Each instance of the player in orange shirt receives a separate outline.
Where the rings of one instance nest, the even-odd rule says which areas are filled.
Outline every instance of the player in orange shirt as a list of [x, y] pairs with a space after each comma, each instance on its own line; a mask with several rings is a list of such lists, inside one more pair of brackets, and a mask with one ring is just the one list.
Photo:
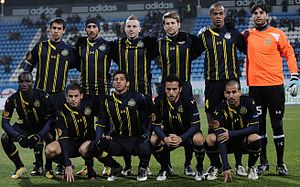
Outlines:
[[292, 96], [296, 96], [298, 91], [299, 82], [297, 64], [293, 48], [289, 43], [286, 36], [282, 30], [269, 26], [267, 19], [268, 19], [268, 9], [266, 5], [261, 3], [256, 3], [251, 7], [251, 12], [255, 27], [248, 30], [244, 33], [245, 39], [248, 47], [247, 52], [247, 61], [246, 68], [247, 82], [249, 86], [249, 94], [256, 102], [258, 114], [260, 115], [260, 125], [259, 134], [261, 137], [262, 148], [260, 160], [260, 165], [258, 165], [258, 174], [262, 174], [269, 169], [266, 152], [267, 139], [266, 132], [266, 114], [268, 108], [273, 132], [273, 138], [275, 145], [277, 157], [277, 164], [276, 169], [280, 175], [288, 175], [288, 171], [286, 166], [283, 161], [284, 149], [284, 144], [283, 119], [285, 107], [284, 75], [283, 71], [282, 54], [286, 59], [291, 74], [291, 78], [289, 86], [289, 91]]

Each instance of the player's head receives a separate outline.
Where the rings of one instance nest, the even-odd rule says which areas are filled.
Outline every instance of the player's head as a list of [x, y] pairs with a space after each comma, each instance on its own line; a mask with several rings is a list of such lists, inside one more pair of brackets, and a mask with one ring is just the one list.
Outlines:
[[234, 107], [238, 107], [240, 103], [241, 92], [240, 83], [238, 81], [234, 80], [231, 80], [227, 82], [225, 88], [224, 95], [226, 99], [230, 106]]
[[33, 77], [31, 73], [26, 71], [25, 71], [21, 73], [20, 73], [18, 77], [18, 79], [19, 91], [23, 93], [29, 93], [32, 89], [33, 81]]
[[180, 18], [177, 12], [173, 11], [168, 11], [170, 12], [165, 13], [162, 18], [163, 27], [165, 31], [168, 36], [174, 36], [179, 32], [180, 26]]
[[129, 90], [129, 87], [130, 83], [128, 78], [128, 74], [124, 71], [123, 70], [119, 70], [115, 72], [113, 76], [113, 87], [115, 90], [117, 94], [121, 94], [124, 93]]
[[68, 85], [66, 89], [66, 95], [67, 101], [71, 107], [78, 107], [81, 103], [82, 98], [83, 100], [83, 93], [81, 87], [78, 83], [72, 83]]
[[251, 13], [254, 24], [258, 27], [261, 27], [267, 24], [269, 10], [267, 5], [262, 3], [263, 2], [256, 2], [251, 8]]
[[164, 78], [166, 79], [163, 80], [164, 90], [165, 88], [165, 93], [168, 98], [170, 102], [175, 103], [177, 102], [180, 96], [180, 94], [182, 90], [182, 82], [180, 78], [175, 75], [170, 75]]
[[140, 22], [137, 16], [132, 15], [128, 17], [125, 23], [125, 31], [127, 38], [132, 39], [134, 39], [138, 37], [140, 32], [141, 32], [141, 29]]
[[61, 41], [62, 37], [66, 30], [66, 23], [64, 19], [60, 18], [55, 18], [50, 21], [49, 31], [50, 33], [50, 40], [56, 42], [57, 42]]
[[214, 28], [220, 28], [224, 26], [224, 21], [226, 14], [225, 15], [225, 10], [223, 4], [222, 4], [218, 2], [213, 4], [210, 7], [209, 11], [209, 15], [212, 21], [212, 24]]
[[85, 30], [89, 39], [92, 40], [96, 40], [100, 35], [99, 36], [100, 28], [100, 21], [99, 19], [95, 17], [90, 17], [92, 18], [88, 18], [85, 23]]

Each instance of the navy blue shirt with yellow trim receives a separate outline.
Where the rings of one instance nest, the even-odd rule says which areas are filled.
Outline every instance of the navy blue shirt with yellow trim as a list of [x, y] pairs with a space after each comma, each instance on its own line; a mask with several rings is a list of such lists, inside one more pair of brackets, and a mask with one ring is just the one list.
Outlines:
[[196, 36], [185, 32], [179, 32], [176, 36], [172, 37], [164, 36], [166, 37], [158, 39], [158, 48], [160, 64], [162, 71], [162, 78], [163, 78], [171, 74], [174, 74], [181, 78], [182, 81], [189, 82], [191, 77], [191, 65], [193, 60], [199, 56], [196, 49], [198, 41]]
[[238, 79], [240, 76], [240, 71], [236, 49], [238, 48], [241, 52], [245, 53], [246, 47], [244, 40], [240, 32], [234, 29], [227, 30], [225, 26], [219, 29], [209, 27], [201, 29], [198, 34], [199, 41], [199, 45], [197, 47], [199, 55], [205, 51], [204, 71], [205, 79], [208, 80], [221, 80]]
[[137, 137], [145, 133], [148, 125], [147, 120], [151, 114], [151, 109], [152, 101], [147, 97], [140, 93], [132, 92], [128, 91], [120, 95], [114, 93], [110, 96], [106, 98], [104, 103], [105, 105], [99, 116], [96, 124], [97, 128], [110, 128], [110, 131], [113, 138], [124, 137]]
[[31, 58], [25, 63], [24, 70], [32, 72], [33, 69], [36, 65], [37, 69], [36, 76], [35, 87], [47, 92], [48, 93], [62, 92], [65, 88], [69, 69], [75, 68], [75, 49], [71, 46], [62, 41], [58, 42], [53, 42], [49, 40], [37, 43], [31, 52]]
[[223, 101], [216, 109], [213, 115], [215, 120], [219, 122], [220, 126], [213, 127], [216, 131], [219, 128], [224, 128], [228, 130], [231, 137], [234, 136], [239, 136], [238, 131], [242, 129], [245, 129], [252, 126], [258, 126], [259, 124], [259, 119], [254, 101], [250, 97], [246, 96], [241, 96], [240, 99], [240, 105], [236, 108], [231, 108], [228, 103], [227, 101]]
[[[200, 116], [196, 102], [193, 98], [180, 96], [179, 100], [174, 104], [171, 103], [165, 94], [162, 94], [157, 97], [154, 102], [154, 108], [153, 110], [154, 114], [152, 118], [152, 124], [155, 126], [163, 126], [163, 131], [167, 134], [165, 135], [171, 134], [175, 134], [181, 137], [183, 141], [184, 141], [193, 136], [195, 132], [200, 131]], [[189, 131], [192, 127], [193, 131]]]
[[32, 92], [27, 96], [22, 95], [22, 93], [18, 91], [9, 97], [6, 101], [3, 113], [2, 114], [2, 118], [10, 121], [15, 109], [18, 115], [18, 118], [15, 124], [17, 124], [21, 128], [30, 134], [35, 134], [42, 130], [48, 119], [55, 115], [55, 111], [53, 105], [52, 105], [47, 93], [41, 90], [37, 89], [32, 89]]
[[82, 37], [84, 38], [80, 38], [76, 44], [77, 69], [81, 72], [81, 81], [82, 87], [85, 93], [89, 95], [109, 95], [109, 90], [110, 76], [109, 72], [111, 64], [111, 52], [109, 43], [107, 41], [100, 37], [95, 41], [91, 42], [87, 37]]
[[57, 119], [57, 124], [56, 129], [58, 133], [59, 139], [68, 139], [72, 141], [76, 141], [81, 142], [88, 140], [92, 140], [95, 138], [94, 115], [92, 109], [93, 107], [91, 102], [84, 101], [82, 100], [80, 105], [77, 107], [72, 107], [67, 104], [69, 103], [65, 103], [62, 109], [58, 114]]
[[129, 40], [128, 38], [122, 38], [112, 42], [113, 53], [113, 57], [114, 61], [118, 64], [120, 70], [123, 70], [128, 73], [130, 83], [130, 91], [138, 92], [147, 95], [152, 95], [151, 86], [151, 81], [152, 77], [151, 70], [151, 61], [155, 58], [157, 54], [155, 44], [156, 46], [156, 38], [148, 37], [143, 38], [139, 37], [133, 40]]

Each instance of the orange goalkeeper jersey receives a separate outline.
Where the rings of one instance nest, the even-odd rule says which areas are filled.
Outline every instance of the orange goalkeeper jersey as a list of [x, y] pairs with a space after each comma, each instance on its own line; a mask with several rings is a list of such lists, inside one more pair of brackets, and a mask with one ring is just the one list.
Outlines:
[[246, 77], [248, 86], [269, 86], [280, 85], [284, 83], [283, 65], [282, 58], [283, 55], [286, 58], [290, 73], [298, 73], [297, 64], [294, 51], [287, 38], [283, 31], [279, 29], [270, 26], [270, 27], [265, 30], [261, 31], [256, 30], [255, 28], [249, 29], [249, 35], [246, 39], [247, 47]]

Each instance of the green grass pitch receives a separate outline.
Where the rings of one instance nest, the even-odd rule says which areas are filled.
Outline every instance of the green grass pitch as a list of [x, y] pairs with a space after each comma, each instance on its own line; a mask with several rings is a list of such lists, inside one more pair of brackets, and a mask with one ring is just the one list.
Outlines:
[[[155, 179], [159, 169], [159, 166], [152, 156], [150, 166], [153, 176], [150, 176], [146, 182], [137, 182], [136, 179], [138, 158], [134, 157], [133, 160], [133, 176], [119, 178], [118, 180], [109, 183], [105, 178], [100, 175], [96, 180], [89, 180], [85, 177], [76, 177], [76, 181], [72, 183], [68, 183], [57, 179], [47, 179], [41, 176], [37, 177], [31, 177], [30, 172], [33, 168], [33, 151], [29, 149], [23, 149], [18, 146], [21, 158], [28, 170], [26, 179], [20, 179], [14, 180], [10, 178], [14, 170], [13, 164], [4, 153], [2, 146], [0, 152], [0, 187], [13, 186], [35, 187], [38, 186], [94, 186], [104, 187], [109, 186], [168, 186], [182, 186], [186, 187], [193, 186], [264, 186], [300, 186], [300, 113], [300, 105], [296, 106], [287, 106], [284, 121], [284, 125], [286, 141], [285, 148], [285, 162], [288, 167], [290, 176], [284, 177], [280, 177], [275, 170], [276, 164], [276, 158], [274, 146], [272, 138], [272, 131], [268, 120], [268, 135], [269, 139], [268, 148], [268, 157], [270, 165], [270, 171], [263, 176], [260, 176], [257, 181], [251, 181], [246, 178], [234, 176], [233, 182], [225, 184], [224, 185], [222, 175], [215, 181], [195, 181], [193, 177], [187, 177], [183, 175], [183, 168], [184, 156], [183, 149], [180, 148], [172, 152], [171, 158], [175, 173], [175, 176], [169, 177], [166, 181], [160, 182], [156, 181]], [[71, 159], [75, 167], [75, 171], [80, 170], [84, 163], [81, 158]], [[202, 128], [203, 132], [207, 133], [207, 124], [205, 115], [201, 107]], [[98, 174], [101, 174], [103, 165], [95, 160], [95, 167]], [[243, 158], [244, 167], [246, 166], [248, 157], [246, 154]], [[205, 157], [205, 169], [208, 167], [209, 161], [207, 157]], [[234, 166], [233, 156], [230, 154], [231, 165]], [[193, 167], [195, 166], [195, 158], [192, 159]], [[123, 164], [123, 160], [118, 158], [118, 159]]]

